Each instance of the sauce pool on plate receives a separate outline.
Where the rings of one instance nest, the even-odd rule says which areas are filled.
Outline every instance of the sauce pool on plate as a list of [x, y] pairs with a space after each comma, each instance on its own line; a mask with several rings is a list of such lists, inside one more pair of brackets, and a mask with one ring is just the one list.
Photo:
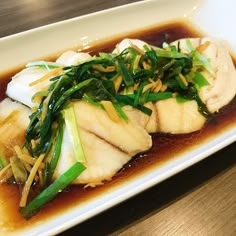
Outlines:
[[[103, 185], [93, 188], [89, 187], [85, 188], [82, 186], [71, 186], [62, 191], [55, 199], [48, 204], [37, 214], [29, 220], [25, 220], [18, 211], [20, 195], [19, 186], [6, 184], [0, 184], [0, 208], [1, 212], [0, 221], [0, 227], [4, 227], [7, 230], [12, 231], [28, 227], [33, 227], [34, 224], [39, 224], [39, 222], [55, 216], [71, 208], [75, 205], [79, 205], [86, 201], [86, 202], [102, 193], [102, 192], [107, 191], [113, 187], [130, 180], [136, 176], [140, 175], [153, 168], [157, 168], [164, 163], [172, 160], [175, 156], [186, 152], [192, 148], [202, 144], [202, 142], [227, 129], [230, 129], [236, 121], [236, 98], [211, 119], [207, 123], [202, 130], [190, 134], [180, 135], [156, 134], [152, 135], [153, 139], [153, 147], [147, 152], [136, 156], [128, 163], [115, 175], [111, 181], [107, 182]], [[116, 44], [123, 38], [127, 37], [140, 39], [152, 45], [160, 46], [164, 42], [171, 42], [179, 38], [194, 37], [199, 37], [203, 36], [199, 32], [195, 31], [182, 22], [177, 23], [171, 23], [164, 25], [155, 27], [131, 34], [123, 35], [103, 44], [97, 45], [88, 49], [91, 54], [95, 54], [101, 51], [106, 52], [112, 51]], [[16, 72], [16, 70], [8, 72], [0, 81], [0, 101], [4, 99], [6, 86], [9, 81]]]

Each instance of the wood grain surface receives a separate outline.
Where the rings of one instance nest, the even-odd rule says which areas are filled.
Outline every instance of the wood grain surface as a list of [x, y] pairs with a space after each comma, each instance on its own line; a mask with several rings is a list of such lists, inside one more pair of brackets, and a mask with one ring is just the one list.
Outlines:
[[[236, 145], [234, 143], [190, 168], [138, 195], [60, 234], [61, 236], [72, 235], [109, 235], [113, 236], [118, 235], [122, 236], [135, 235], [177, 235], [224, 236], [236, 235], [236, 154]], [[82, 15], [128, 3], [135, 2], [127, 0], [88, 0], [84, 1], [72, 0], [52, 0], [48, 1], [44, 0], [0, 0], [0, 37], [2, 37], [44, 25], [73, 17]]]

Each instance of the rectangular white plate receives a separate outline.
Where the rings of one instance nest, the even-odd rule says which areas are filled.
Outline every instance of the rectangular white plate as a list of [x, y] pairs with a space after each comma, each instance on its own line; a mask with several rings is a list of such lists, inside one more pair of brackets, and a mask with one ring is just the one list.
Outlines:
[[[229, 26], [236, 22], [235, 5], [234, 0], [226, 0], [222, 1], [208, 0], [203, 1], [197, 0], [157, 0], [155, 1], [147, 1], [123, 6], [53, 24], [25, 32], [0, 39], [0, 49], [1, 55], [0, 62], [1, 68], [0, 75], [8, 70], [30, 61], [49, 56], [62, 51], [68, 48], [83, 47], [129, 32], [137, 31], [144, 28], [174, 20], [184, 20], [193, 24], [205, 34], [218, 37], [225, 39], [229, 46], [232, 53], [236, 53], [236, 32]], [[151, 169], [144, 174], [136, 177], [129, 181], [101, 194], [95, 198], [79, 206], [75, 206], [69, 210], [49, 220], [38, 223], [17, 233], [28, 235], [49, 235], [58, 233], [79, 223], [152, 186], [190, 166], [222, 148], [228, 145], [236, 140], [236, 124], [230, 128], [204, 143], [200, 147], [196, 147], [187, 153], [183, 154], [155, 169]], [[0, 226], [0, 233], [11, 235], [11, 232], [4, 232], [4, 227]]]

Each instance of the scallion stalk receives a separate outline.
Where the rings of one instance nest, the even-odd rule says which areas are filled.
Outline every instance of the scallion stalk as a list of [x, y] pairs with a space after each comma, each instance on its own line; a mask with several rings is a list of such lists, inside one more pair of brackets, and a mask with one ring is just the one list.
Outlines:
[[86, 158], [84, 152], [82, 143], [79, 132], [79, 128], [77, 122], [73, 104], [71, 103], [65, 107], [62, 112], [70, 138], [72, 145], [74, 154], [76, 161], [84, 163], [86, 162]]
[[57, 179], [48, 187], [45, 189], [38, 195], [29, 203], [24, 207], [20, 209], [20, 213], [27, 219], [31, 218], [34, 214], [38, 211], [47, 203], [51, 200], [62, 190], [70, 184], [86, 169], [84, 165], [78, 162], [76, 162], [76, 163]]
[[52, 155], [52, 157], [48, 166], [47, 167], [46, 172], [47, 170], [46, 177], [46, 183], [50, 182], [50, 181], [53, 176], [55, 170], [61, 153], [61, 149], [63, 137], [64, 130], [63, 127], [63, 121], [61, 116], [59, 116], [58, 123], [58, 132], [55, 145], [54, 151]]
[[1, 147], [0, 148], [0, 169], [4, 168], [9, 162], [6, 158], [3, 151]]
[[128, 121], [128, 117], [127, 116], [120, 106], [119, 104], [113, 103], [113, 105], [115, 109], [118, 114], [123, 120]]
[[134, 81], [128, 70], [123, 61], [119, 58], [117, 60], [119, 67], [118, 67], [120, 74], [121, 74], [126, 85], [127, 86], [132, 86], [134, 83]]
[[177, 51], [170, 51], [163, 49], [159, 48], [155, 48], [155, 51], [158, 57], [169, 58], [185, 58], [188, 57], [184, 54]]
[[34, 62], [30, 62], [26, 64], [26, 67], [30, 67], [37, 66], [43, 68], [48, 69], [48, 70], [57, 68], [61, 66], [60, 64], [54, 62], [40, 61], [36, 61]]
[[156, 101], [166, 99], [174, 97], [172, 96], [174, 95], [170, 92], [159, 92], [157, 93], [149, 93], [146, 101], [148, 102], [149, 101]]
[[199, 91], [199, 90], [201, 87], [209, 85], [209, 83], [206, 79], [200, 72], [196, 71], [194, 76], [193, 79], [195, 88]]

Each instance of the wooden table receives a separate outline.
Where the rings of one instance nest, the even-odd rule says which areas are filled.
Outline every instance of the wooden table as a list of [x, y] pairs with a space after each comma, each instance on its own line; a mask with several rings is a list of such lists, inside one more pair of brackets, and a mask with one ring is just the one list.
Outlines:
[[[62, 236], [67, 235], [177, 235], [211, 235], [224, 236], [236, 235], [236, 167], [235, 162], [236, 145], [234, 143], [201, 162], [123, 203], [72, 228], [61, 234]], [[2, 37], [43, 25], [108, 8], [129, 3], [135, 1], [125, 0], [102, 0], [98, 1], [92, 0], [81, 1], [71, 0], [53, 0], [47, 1], [27, 0], [23, 1], [11, 0], [0, 0], [0, 37]]]

